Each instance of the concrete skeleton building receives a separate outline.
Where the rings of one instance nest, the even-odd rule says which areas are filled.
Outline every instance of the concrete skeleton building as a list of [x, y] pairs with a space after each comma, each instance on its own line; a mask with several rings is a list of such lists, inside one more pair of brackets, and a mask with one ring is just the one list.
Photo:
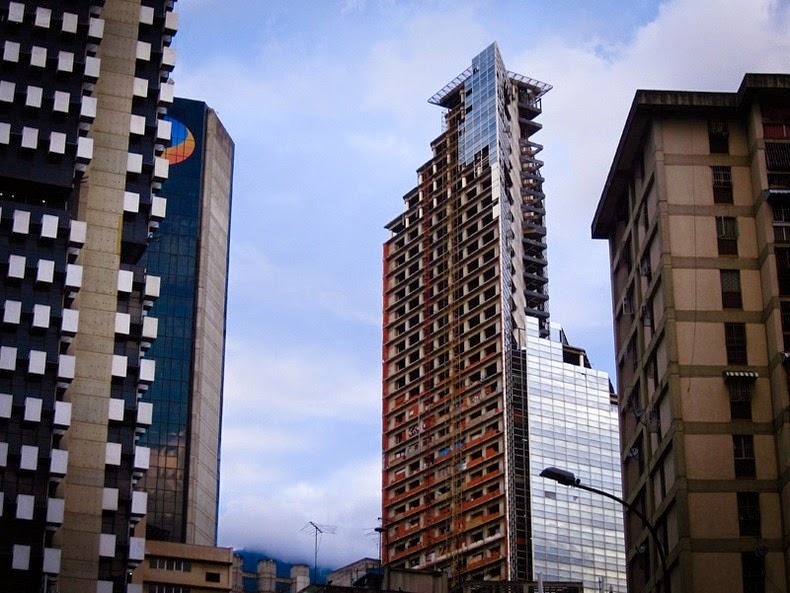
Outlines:
[[[609, 240], [610, 251], [625, 499], [653, 522], [666, 553], [672, 593], [732, 592], [737, 593], [787, 592], [790, 587], [790, 411], [787, 364], [790, 359], [790, 94], [790, 75], [746, 74], [737, 92], [637, 91], [592, 224], [593, 237]], [[629, 591], [667, 591], [657, 548], [642, 522], [631, 512], [626, 521]]]
[[543, 466], [561, 466], [576, 472], [591, 484], [616, 492], [620, 485], [616, 408], [606, 374], [591, 369], [584, 351], [570, 346], [559, 328], [549, 324], [545, 213], [539, 145], [531, 138], [540, 128], [541, 99], [551, 86], [505, 70], [495, 43], [472, 60], [472, 65], [429, 100], [445, 109], [445, 130], [432, 144], [433, 157], [418, 169], [418, 185], [404, 196], [405, 212], [387, 225], [392, 237], [384, 244], [383, 445], [383, 505], [382, 562], [390, 567], [446, 571], [455, 585], [468, 580], [529, 581], [541, 574], [548, 581], [584, 581], [587, 591], [598, 591], [599, 579], [621, 591], [625, 588], [621, 508], [610, 501], [563, 488], [537, 477]]
[[[164, 190], [173, 159], [165, 151], [176, 123], [165, 115], [174, 98], [170, 72], [176, 57], [170, 45], [178, 24], [172, 0], [0, 1], [0, 273], [4, 277], [0, 294], [0, 578], [1, 589], [17, 592], [142, 592], [144, 583], [129, 578], [149, 549], [144, 529], [147, 506], [153, 508], [150, 532], [183, 542], [213, 546], [216, 534], [219, 422], [232, 144], [211, 111], [202, 106], [200, 134], [186, 138], [200, 156], [194, 185], [178, 182]], [[171, 356], [189, 359], [188, 369], [177, 378], [190, 384], [190, 400], [177, 431], [161, 411], [163, 397], [151, 388], [162, 367], [170, 373], [171, 361], [156, 366], [157, 337], [184, 338]], [[193, 291], [191, 341], [169, 329], [167, 295], [156, 314], [152, 310], [159, 296], [170, 294], [161, 285], [175, 259], [188, 251], [194, 277], [180, 289]], [[156, 262], [144, 258], [150, 244], [175, 245], [160, 226], [168, 209], [184, 224], [184, 203], [198, 209], [193, 249], [175, 253], [162, 247]], [[165, 490], [182, 478], [186, 485], [177, 493], [178, 505]], [[182, 390], [171, 376], [167, 386], [183, 406]], [[153, 460], [155, 479], [141, 481]], [[166, 585], [144, 584], [150, 592]], [[165, 441], [171, 430], [179, 442]], [[183, 550], [166, 552], [174, 560]], [[188, 554], [206, 556], [197, 548]]]

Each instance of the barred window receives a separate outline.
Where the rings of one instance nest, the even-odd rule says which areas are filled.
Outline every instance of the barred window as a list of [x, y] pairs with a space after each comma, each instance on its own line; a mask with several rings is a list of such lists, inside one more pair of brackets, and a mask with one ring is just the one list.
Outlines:
[[751, 407], [754, 379], [750, 378], [731, 378], [727, 380], [727, 386], [729, 393], [730, 403], [731, 419], [736, 420], [752, 420], [752, 407]]
[[731, 172], [731, 167], [727, 166], [712, 166], [713, 185], [713, 195], [715, 203], [733, 203], [733, 192]]
[[733, 435], [733, 444], [734, 464], [735, 474], [736, 478], [754, 478], [756, 475], [756, 471], [754, 451], [753, 435]]
[[790, 171], [790, 145], [784, 143], [766, 142], [766, 164], [769, 171], [777, 171], [786, 172]]
[[790, 203], [776, 201], [771, 204], [773, 213], [774, 241], [778, 243], [786, 243], [790, 242]]
[[747, 350], [746, 329], [744, 323], [725, 323], [725, 342], [727, 357], [727, 365], [743, 365], [748, 364], [747, 359]]
[[790, 203], [777, 201], [772, 203], [772, 207], [774, 222], [786, 222], [790, 223]]
[[727, 308], [742, 309], [742, 298], [740, 276], [740, 270], [720, 270], [722, 301], [723, 308]]

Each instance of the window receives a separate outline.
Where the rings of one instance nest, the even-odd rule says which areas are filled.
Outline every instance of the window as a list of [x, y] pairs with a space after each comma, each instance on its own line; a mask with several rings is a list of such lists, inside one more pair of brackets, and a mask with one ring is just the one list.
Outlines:
[[186, 586], [155, 583], [151, 583], [147, 585], [147, 593], [190, 593], [190, 588]]
[[731, 171], [731, 167], [727, 166], [712, 166], [713, 186], [713, 193], [714, 203], [733, 203], [733, 193]]
[[740, 276], [739, 270], [720, 270], [722, 302], [723, 308], [727, 308], [742, 309], [742, 300]]
[[719, 255], [738, 255], [737, 245], [738, 231], [737, 219], [733, 217], [720, 216], [716, 218], [718, 249]]
[[206, 582], [210, 582], [219, 583], [220, 581], [220, 573], [214, 572], [206, 572], [205, 577]]
[[765, 593], [765, 557], [754, 552], [742, 552], [741, 556], [743, 593]]
[[755, 492], [737, 492], [737, 503], [739, 527], [739, 532], [741, 536], [761, 536], [761, 519], [759, 501], [759, 493]]
[[731, 167], [727, 166], [712, 166], [713, 188], [713, 193], [714, 203], [733, 203], [733, 195], [731, 171]]
[[752, 420], [752, 414], [751, 402], [754, 379], [738, 377], [740, 378], [728, 378], [727, 383], [730, 401], [731, 420]]
[[645, 277], [648, 285], [652, 279], [652, 268], [649, 254], [647, 254], [640, 260], [640, 274]]
[[725, 343], [727, 355], [727, 365], [743, 365], [747, 364], [746, 328], [744, 323], [724, 323], [725, 335]]
[[778, 286], [780, 295], [785, 296], [790, 296], [790, 248], [784, 247], [776, 247], [775, 252]]
[[783, 337], [783, 349], [786, 351], [790, 350], [790, 302], [780, 302], [781, 312], [781, 318]]
[[191, 562], [182, 559], [162, 557], [153, 556], [148, 558], [150, 567], [154, 569], [168, 570], [172, 571], [191, 572]]
[[653, 306], [652, 300], [643, 307], [642, 316], [642, 321], [644, 326], [653, 332], [655, 330], [654, 321], [653, 310]]
[[733, 446], [735, 474], [736, 478], [752, 478], [756, 477], [756, 472], [754, 450], [753, 435], [733, 435]]
[[708, 124], [709, 149], [711, 154], [729, 154], [729, 132], [727, 122], [721, 121], [709, 121]]
[[774, 241], [778, 243], [786, 243], [790, 242], [790, 204], [776, 201], [771, 204], [773, 215]]

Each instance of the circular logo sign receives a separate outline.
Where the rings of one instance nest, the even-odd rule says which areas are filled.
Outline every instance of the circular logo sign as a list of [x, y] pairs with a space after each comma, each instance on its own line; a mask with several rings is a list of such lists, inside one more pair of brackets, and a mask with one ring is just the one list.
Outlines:
[[191, 131], [182, 123], [167, 115], [165, 119], [171, 123], [171, 141], [170, 146], [165, 149], [162, 156], [168, 160], [171, 166], [177, 164], [185, 160], [191, 156], [195, 148], [195, 139]]

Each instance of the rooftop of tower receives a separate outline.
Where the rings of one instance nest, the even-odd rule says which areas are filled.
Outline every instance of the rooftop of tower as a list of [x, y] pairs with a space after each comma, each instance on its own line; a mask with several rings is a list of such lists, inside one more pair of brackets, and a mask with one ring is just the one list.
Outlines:
[[[445, 99], [460, 87], [474, 72], [474, 65], [467, 68], [431, 97], [428, 100], [429, 103], [441, 106], [446, 106]], [[533, 99], [538, 99], [551, 90], [552, 86], [548, 84], [507, 70], [507, 75], [510, 80], [535, 94]], [[499, 53], [497, 44], [494, 42], [479, 55], [481, 55], [492, 48], [496, 53], [499, 60]]]

